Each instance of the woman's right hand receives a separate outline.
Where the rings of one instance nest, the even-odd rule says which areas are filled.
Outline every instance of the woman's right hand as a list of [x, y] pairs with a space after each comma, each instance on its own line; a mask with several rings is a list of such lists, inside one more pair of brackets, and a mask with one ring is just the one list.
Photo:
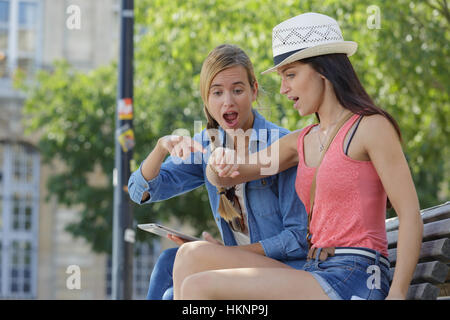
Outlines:
[[192, 152], [200, 152], [205, 153], [206, 151], [200, 143], [196, 141], [191, 138], [186, 136], [169, 135], [161, 137], [158, 141], [158, 145], [169, 153], [171, 156], [180, 158], [185, 160], [189, 157]]
[[186, 240], [176, 236], [172, 234], [168, 234], [167, 237], [170, 240], [176, 243], [176, 244], [180, 246], [185, 243], [188, 242], [190, 242], [190, 240]]
[[[219, 245], [223, 245], [223, 243], [222, 243], [210, 235], [208, 232], [204, 231], [202, 234], [203, 240], [207, 241], [211, 243]], [[168, 234], [167, 237], [169, 239], [174, 242], [178, 245], [180, 246], [185, 243], [188, 242], [190, 242], [190, 240], [186, 240], [176, 236], [172, 234]]]

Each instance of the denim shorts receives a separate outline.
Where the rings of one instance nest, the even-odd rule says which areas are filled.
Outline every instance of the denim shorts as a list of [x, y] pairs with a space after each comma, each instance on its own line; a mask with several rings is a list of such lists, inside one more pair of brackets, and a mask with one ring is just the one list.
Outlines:
[[376, 251], [366, 248], [344, 248], [351, 249], [363, 250], [372, 254], [374, 258], [358, 254], [337, 254], [334, 256], [330, 256], [324, 261], [319, 261], [320, 249], [317, 252], [316, 258], [308, 260], [303, 267], [304, 271], [310, 272], [319, 283], [327, 295], [334, 300], [349, 300], [353, 299], [376, 300], [380, 300], [385, 299], [389, 292], [390, 280], [390, 276], [389, 265], [385, 264], [390, 262]]

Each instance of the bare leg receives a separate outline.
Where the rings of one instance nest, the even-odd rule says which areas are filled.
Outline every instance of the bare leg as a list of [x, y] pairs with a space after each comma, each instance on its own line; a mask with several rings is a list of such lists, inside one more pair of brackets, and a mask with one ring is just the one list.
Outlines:
[[269, 299], [274, 300], [279, 299], [286, 300], [290, 299], [315, 300], [320, 300], [329, 299], [315, 278], [308, 272], [291, 268], [241, 268], [237, 269], [230, 269], [207, 271], [192, 275], [184, 280], [181, 290], [181, 299], [201, 300], [208, 299], [213, 299], [260, 300]]
[[294, 269], [287, 265], [274, 259], [261, 255], [234, 247], [230, 247], [219, 245], [204, 241], [196, 241], [183, 244], [178, 250], [175, 260], [173, 272], [174, 292], [174, 299], [178, 299], [180, 294], [181, 286], [185, 278], [193, 274], [204, 271], [235, 268], [246, 268], [250, 267], [261, 268], [279, 268]]

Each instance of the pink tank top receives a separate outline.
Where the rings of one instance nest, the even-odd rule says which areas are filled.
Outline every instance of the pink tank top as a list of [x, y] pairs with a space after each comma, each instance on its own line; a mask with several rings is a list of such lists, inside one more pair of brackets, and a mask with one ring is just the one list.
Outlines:
[[[343, 147], [345, 137], [359, 116], [354, 114], [339, 131], [325, 155], [316, 178], [316, 191], [313, 212], [313, 216], [310, 226], [312, 236], [311, 240], [313, 247], [364, 247], [379, 251], [383, 255], [388, 256], [385, 223], [387, 196], [377, 173], [371, 161], [360, 161], [352, 159], [344, 154]], [[298, 195], [303, 202], [309, 215], [310, 203], [310, 189], [316, 168], [307, 166], [304, 157], [304, 137], [315, 125], [310, 125], [302, 130], [298, 138], [297, 147], [299, 158], [295, 187]]]

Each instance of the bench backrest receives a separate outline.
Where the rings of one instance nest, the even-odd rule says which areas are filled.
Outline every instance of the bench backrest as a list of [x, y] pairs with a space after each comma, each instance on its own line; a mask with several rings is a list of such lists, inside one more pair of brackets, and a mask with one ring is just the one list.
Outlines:
[[[407, 299], [418, 299], [423, 300], [436, 299], [441, 295], [448, 295], [447, 290], [450, 289], [449, 267], [450, 261], [450, 201], [441, 205], [426, 209], [420, 211], [424, 224], [424, 230], [421, 250], [418, 263], [408, 292]], [[393, 276], [397, 255], [397, 250], [398, 228], [399, 223], [398, 218], [386, 219], [386, 229], [387, 233], [389, 258], [391, 265], [391, 277]]]

